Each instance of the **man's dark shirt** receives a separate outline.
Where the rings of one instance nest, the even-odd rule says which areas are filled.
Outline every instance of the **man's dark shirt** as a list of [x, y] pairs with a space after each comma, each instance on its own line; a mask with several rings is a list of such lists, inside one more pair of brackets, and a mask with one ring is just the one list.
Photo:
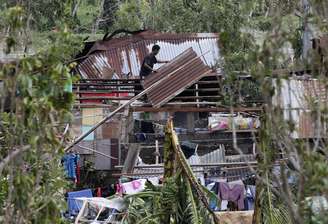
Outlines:
[[157, 59], [156, 59], [155, 55], [151, 54], [148, 54], [144, 59], [142, 64], [141, 67], [140, 72], [140, 76], [149, 76], [147, 75], [151, 74], [152, 70], [151, 70], [147, 67], [144, 65], [146, 64], [150, 66], [152, 69], [154, 65], [155, 64], [157, 63]]

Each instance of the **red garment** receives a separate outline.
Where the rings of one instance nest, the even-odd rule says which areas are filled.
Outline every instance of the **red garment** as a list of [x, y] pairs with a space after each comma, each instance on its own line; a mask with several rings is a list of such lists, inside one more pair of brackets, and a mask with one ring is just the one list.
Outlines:
[[99, 186], [97, 189], [97, 194], [96, 192], [97, 197], [102, 197], [102, 195], [101, 188]]
[[76, 183], [79, 184], [80, 182], [80, 167], [79, 162], [77, 162], [76, 169]]
[[116, 184], [116, 194], [120, 195], [121, 197], [123, 194], [123, 186], [122, 188], [121, 184]]

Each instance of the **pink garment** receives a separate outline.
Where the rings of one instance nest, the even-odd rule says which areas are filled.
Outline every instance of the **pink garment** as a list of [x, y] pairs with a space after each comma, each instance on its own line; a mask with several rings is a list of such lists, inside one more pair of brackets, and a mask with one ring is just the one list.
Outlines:
[[146, 179], [138, 179], [140, 180], [136, 180], [129, 182], [121, 184], [121, 185], [123, 189], [123, 193], [128, 194], [134, 194], [140, 192], [145, 189], [145, 187]]
[[236, 184], [234, 185], [230, 188], [229, 184], [227, 183], [221, 183], [223, 182], [219, 183], [219, 196], [221, 200], [225, 200], [230, 201], [237, 202], [239, 211], [240, 210], [244, 210], [244, 200], [245, 196], [244, 191], [244, 187], [245, 186]]
[[136, 190], [137, 188], [138, 190], [141, 185], [140, 181], [136, 180], [134, 180], [133, 182], [132, 180], [132, 185], [135, 190]]
[[122, 195], [123, 193], [123, 188], [121, 184], [116, 184], [116, 194]]

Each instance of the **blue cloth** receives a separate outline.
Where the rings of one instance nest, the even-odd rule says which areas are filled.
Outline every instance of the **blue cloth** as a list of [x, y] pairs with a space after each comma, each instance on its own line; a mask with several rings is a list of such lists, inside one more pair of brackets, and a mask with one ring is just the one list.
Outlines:
[[211, 197], [209, 201], [209, 206], [212, 211], [215, 211], [217, 208], [217, 200], [218, 199], [214, 198]]
[[205, 186], [207, 186], [212, 183], [213, 183], [215, 182], [207, 178], [205, 180]]
[[79, 200], [77, 200], [74, 198], [85, 197], [89, 198], [93, 197], [91, 189], [86, 189], [84, 190], [72, 192], [68, 192], [68, 210], [70, 215], [77, 215], [82, 206], [83, 202]]
[[79, 155], [71, 154], [66, 154], [63, 158], [62, 160], [64, 165], [64, 167], [67, 177], [72, 179], [76, 179], [76, 167], [79, 159]]
[[255, 198], [256, 190], [255, 186], [249, 185], [246, 186], [246, 191], [245, 206], [245, 210], [254, 210]]
[[142, 142], [146, 141], [146, 134], [144, 133], [136, 133], [135, 135], [136, 139], [138, 142]]

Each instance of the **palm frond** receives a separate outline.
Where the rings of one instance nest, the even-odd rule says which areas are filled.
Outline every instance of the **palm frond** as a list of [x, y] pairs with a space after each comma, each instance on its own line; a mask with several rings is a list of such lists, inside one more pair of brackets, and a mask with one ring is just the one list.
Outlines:
[[190, 202], [189, 211], [190, 209], [191, 216], [191, 220], [193, 224], [197, 224], [201, 223], [199, 218], [197, 206], [195, 201], [194, 198], [190, 183], [189, 182], [186, 178], [184, 178], [186, 183], [187, 189], [186, 193], [187, 193], [188, 198], [188, 202]]
[[266, 224], [290, 224], [292, 223], [290, 215], [286, 204], [285, 204], [275, 195], [273, 193], [269, 187], [267, 187], [261, 192], [260, 193], [262, 211], [263, 223]]

